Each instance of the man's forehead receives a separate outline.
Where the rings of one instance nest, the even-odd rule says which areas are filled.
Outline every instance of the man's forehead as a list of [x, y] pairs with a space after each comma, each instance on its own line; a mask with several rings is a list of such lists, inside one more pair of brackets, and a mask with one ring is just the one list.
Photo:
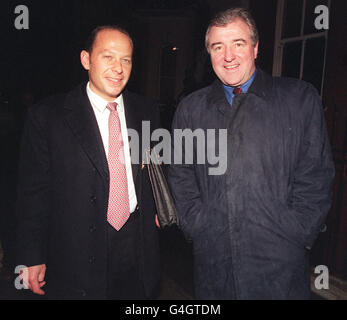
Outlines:
[[117, 51], [121, 50], [122, 51], [131, 52], [132, 54], [133, 48], [132, 43], [130, 38], [125, 34], [117, 30], [107, 29], [106, 30], [102, 30], [96, 35], [95, 40], [93, 44], [93, 52], [97, 51], [98, 53], [112, 50]]
[[211, 36], [212, 35], [227, 35], [231, 36], [234, 34], [236, 35], [241, 33], [245, 35], [249, 35], [250, 37], [251, 32], [250, 28], [246, 22], [239, 18], [238, 18], [222, 26], [213, 26], [210, 31]]
[[95, 42], [103, 40], [110, 40], [108, 39], [115, 40], [128, 40], [130, 43], [130, 38], [125, 34], [118, 30], [112, 29], [103, 29], [105, 30], [100, 30], [97, 34], [95, 40]]

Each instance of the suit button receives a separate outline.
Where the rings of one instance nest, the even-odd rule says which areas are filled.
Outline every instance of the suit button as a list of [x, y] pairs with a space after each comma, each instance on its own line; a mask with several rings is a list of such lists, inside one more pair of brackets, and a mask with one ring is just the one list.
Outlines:
[[94, 256], [90, 256], [88, 261], [89, 261], [90, 264], [94, 263], [96, 259]]
[[320, 232], [324, 233], [324, 231], [325, 233], [327, 229], [327, 225], [325, 224], [324, 223], [320, 230]]
[[95, 225], [91, 225], [89, 228], [89, 230], [91, 233], [96, 231], [96, 226]]
[[93, 203], [95, 203], [97, 198], [95, 197], [97, 196], [93, 195], [90, 197], [90, 201]]

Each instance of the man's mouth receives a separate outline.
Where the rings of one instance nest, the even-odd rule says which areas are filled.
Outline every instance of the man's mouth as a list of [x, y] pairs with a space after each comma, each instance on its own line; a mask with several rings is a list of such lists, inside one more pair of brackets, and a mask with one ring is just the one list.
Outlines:
[[227, 65], [223, 67], [228, 70], [233, 70], [239, 67], [239, 64], [235, 64], [231, 65]]
[[118, 84], [122, 81], [122, 78], [113, 78], [107, 77], [106, 79], [113, 84], [117, 85]]

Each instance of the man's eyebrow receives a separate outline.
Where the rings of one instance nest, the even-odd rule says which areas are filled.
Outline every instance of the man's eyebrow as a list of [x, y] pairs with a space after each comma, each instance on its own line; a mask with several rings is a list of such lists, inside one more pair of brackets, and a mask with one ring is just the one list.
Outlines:
[[[241, 38], [237, 39], [232, 40], [233, 43], [237, 42], [241, 42], [246, 43], [247, 41], [245, 39]], [[211, 44], [211, 47], [214, 47], [212, 46], [223, 44], [223, 42], [215, 42]]]
[[238, 38], [240, 39], [235, 39], [231, 42], [242, 42], [246, 43], [246, 40], [242, 38]]
[[[106, 54], [104, 53], [109, 54], [114, 54], [114, 51], [109, 49], [105, 49], [101, 51], [101, 54]], [[132, 58], [132, 54], [128, 54], [124, 55], [124, 57], [128, 57]]]
[[102, 55], [104, 53], [111, 53], [113, 52], [108, 49], [105, 49], [101, 51]]
[[212, 47], [216, 45], [222, 44], [222, 42], [215, 42], [211, 44], [211, 48]]

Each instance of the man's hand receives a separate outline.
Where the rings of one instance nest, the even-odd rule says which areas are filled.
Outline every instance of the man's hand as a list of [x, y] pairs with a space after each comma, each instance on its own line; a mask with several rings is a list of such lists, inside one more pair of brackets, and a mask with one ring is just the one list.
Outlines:
[[156, 213], [155, 218], [155, 223], [158, 228], [160, 228], [160, 224], [158, 219], [158, 215]]
[[37, 265], [29, 267], [26, 268], [21, 270], [20, 274], [23, 280], [23, 283], [34, 293], [40, 295], [44, 295], [45, 293], [41, 288], [47, 283], [44, 281], [46, 269], [46, 265], [44, 264], [40, 264], [42, 265]]

